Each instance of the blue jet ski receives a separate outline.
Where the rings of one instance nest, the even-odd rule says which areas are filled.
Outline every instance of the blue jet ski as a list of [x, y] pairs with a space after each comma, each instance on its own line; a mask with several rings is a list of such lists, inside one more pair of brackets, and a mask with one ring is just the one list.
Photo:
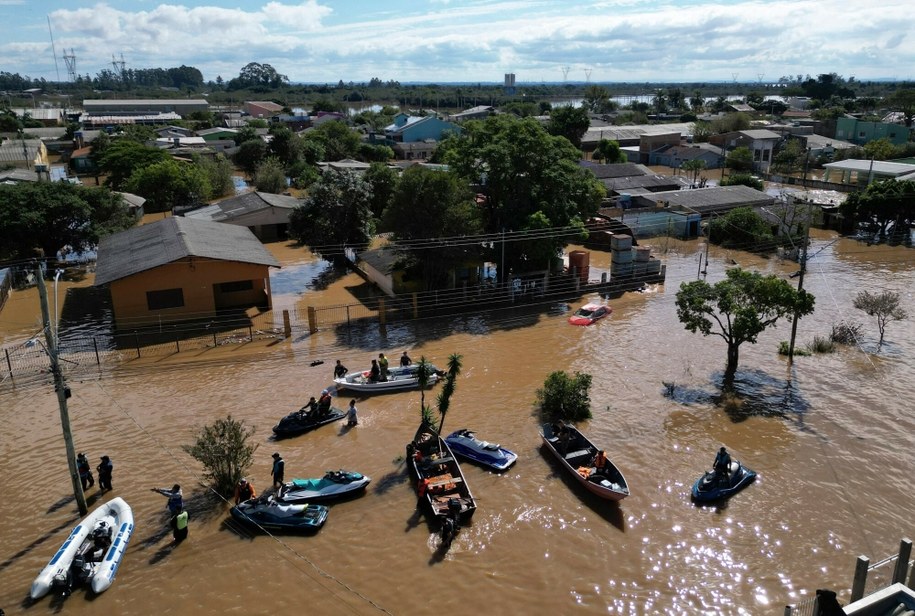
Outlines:
[[714, 470], [709, 470], [695, 482], [692, 488], [692, 497], [695, 501], [704, 502], [710, 502], [729, 497], [742, 489], [755, 480], [758, 473], [742, 465], [739, 461], [731, 461], [728, 473], [724, 476], [718, 476]]
[[278, 530], [288, 530], [315, 531], [321, 528], [326, 521], [328, 510], [326, 506], [315, 504], [294, 504], [278, 502], [270, 495], [246, 501], [232, 508], [230, 512], [233, 518], [243, 523], [256, 526], [265, 529]]

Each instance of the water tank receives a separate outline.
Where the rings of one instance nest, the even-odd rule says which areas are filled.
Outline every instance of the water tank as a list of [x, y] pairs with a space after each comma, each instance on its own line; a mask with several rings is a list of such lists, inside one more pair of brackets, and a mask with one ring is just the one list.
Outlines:
[[581, 251], [578, 250], [569, 252], [569, 271], [576, 271], [581, 283], [587, 284], [589, 277], [589, 261], [590, 253], [587, 251]]

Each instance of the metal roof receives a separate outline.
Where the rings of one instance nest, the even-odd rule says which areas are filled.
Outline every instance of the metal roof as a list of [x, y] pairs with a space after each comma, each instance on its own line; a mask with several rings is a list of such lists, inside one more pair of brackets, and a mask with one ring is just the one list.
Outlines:
[[24, 139], [26, 140], [17, 139], [15, 140], [6, 140], [0, 143], [0, 162], [6, 162], [10, 163], [26, 161], [34, 161], [40, 151], [42, 141], [37, 139]]
[[842, 161], [824, 164], [823, 167], [830, 170], [834, 169], [842, 171], [851, 171], [871, 173], [878, 175], [895, 177], [901, 176], [915, 172], [915, 165], [894, 162], [865, 160], [859, 159], [848, 159]]
[[169, 217], [157, 222], [137, 227], [103, 238], [99, 245], [96, 274], [94, 285], [99, 286], [188, 257], [256, 264], [277, 267], [281, 266], [247, 227], [179, 217]]
[[287, 209], [293, 209], [303, 203], [296, 197], [253, 191], [229, 198], [195, 210], [184, 213], [183, 216], [200, 220], [221, 221], [231, 220], [240, 216], [272, 207]]
[[643, 195], [639, 198], [656, 202], [660, 200], [670, 204], [701, 212], [744, 206], [767, 205], [774, 203], [775, 198], [765, 193], [743, 185], [735, 185], [731, 186], [716, 186], [704, 188], [662, 192], [653, 193], [649, 195]]
[[87, 111], [94, 107], [129, 107], [143, 105], [156, 107], [167, 106], [177, 106], [184, 107], [190, 105], [208, 105], [207, 99], [83, 99], [83, 107]]
[[584, 161], [579, 161], [581, 166], [591, 171], [599, 179], [616, 178], [651, 175], [654, 173], [642, 165], [635, 163], [615, 163], [603, 164]]

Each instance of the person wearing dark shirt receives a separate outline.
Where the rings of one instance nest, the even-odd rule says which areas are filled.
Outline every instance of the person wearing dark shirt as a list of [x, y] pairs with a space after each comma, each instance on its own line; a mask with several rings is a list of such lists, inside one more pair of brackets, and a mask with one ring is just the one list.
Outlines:
[[93, 486], [95, 482], [91, 471], [91, 467], [85, 454], [80, 452], [77, 457], [77, 467], [79, 476], [82, 483], [82, 487], [84, 491]]
[[404, 351], [400, 359], [400, 365], [403, 367], [409, 366], [412, 364], [412, 360], [409, 356], [407, 352], [408, 351]]
[[337, 359], [333, 374], [335, 379], [342, 378], [347, 374], [348, 370], [341, 362], [341, 360]]
[[273, 478], [273, 486], [277, 491], [282, 487], [284, 480], [284, 475], [285, 463], [280, 454], [277, 452], [272, 455], [274, 461], [272, 471], [271, 473]]
[[101, 463], [97, 466], [99, 489], [101, 492], [113, 490], [112, 479], [113, 465], [108, 455], [101, 457]]
[[373, 383], [380, 381], [380, 368], [377, 360], [373, 359], [369, 373], [368, 380]]
[[726, 479], [729, 475], [731, 462], [731, 458], [725, 447], [721, 447], [716, 456], [713, 467], [715, 472], [716, 479], [719, 480]]

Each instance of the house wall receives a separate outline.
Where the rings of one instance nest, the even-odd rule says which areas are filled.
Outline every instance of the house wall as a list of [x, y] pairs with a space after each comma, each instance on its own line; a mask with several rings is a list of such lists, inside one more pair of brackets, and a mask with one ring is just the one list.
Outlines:
[[366, 261], [362, 260], [357, 265], [364, 273], [367, 279], [377, 285], [386, 295], [391, 296], [395, 295], [393, 288], [394, 283], [393, 278], [389, 275], [384, 274], [375, 268]]
[[835, 138], [860, 145], [882, 138], [886, 138], [895, 145], [900, 145], [908, 142], [909, 130], [905, 126], [880, 122], [866, 122], [851, 118], [837, 118]]
[[[175, 321], [202, 318], [215, 314], [216, 310], [234, 307], [271, 306], [269, 268], [263, 265], [234, 262], [196, 259], [192, 257], [173, 262], [111, 283], [110, 290], [116, 324], [118, 328], [140, 327], [161, 321]], [[147, 292], [167, 290], [181, 288], [183, 292], [184, 306], [174, 308], [150, 310], [147, 303]], [[253, 289], [230, 293], [218, 293], [214, 284], [251, 280]], [[220, 297], [220, 306], [216, 301], [217, 293]]]

